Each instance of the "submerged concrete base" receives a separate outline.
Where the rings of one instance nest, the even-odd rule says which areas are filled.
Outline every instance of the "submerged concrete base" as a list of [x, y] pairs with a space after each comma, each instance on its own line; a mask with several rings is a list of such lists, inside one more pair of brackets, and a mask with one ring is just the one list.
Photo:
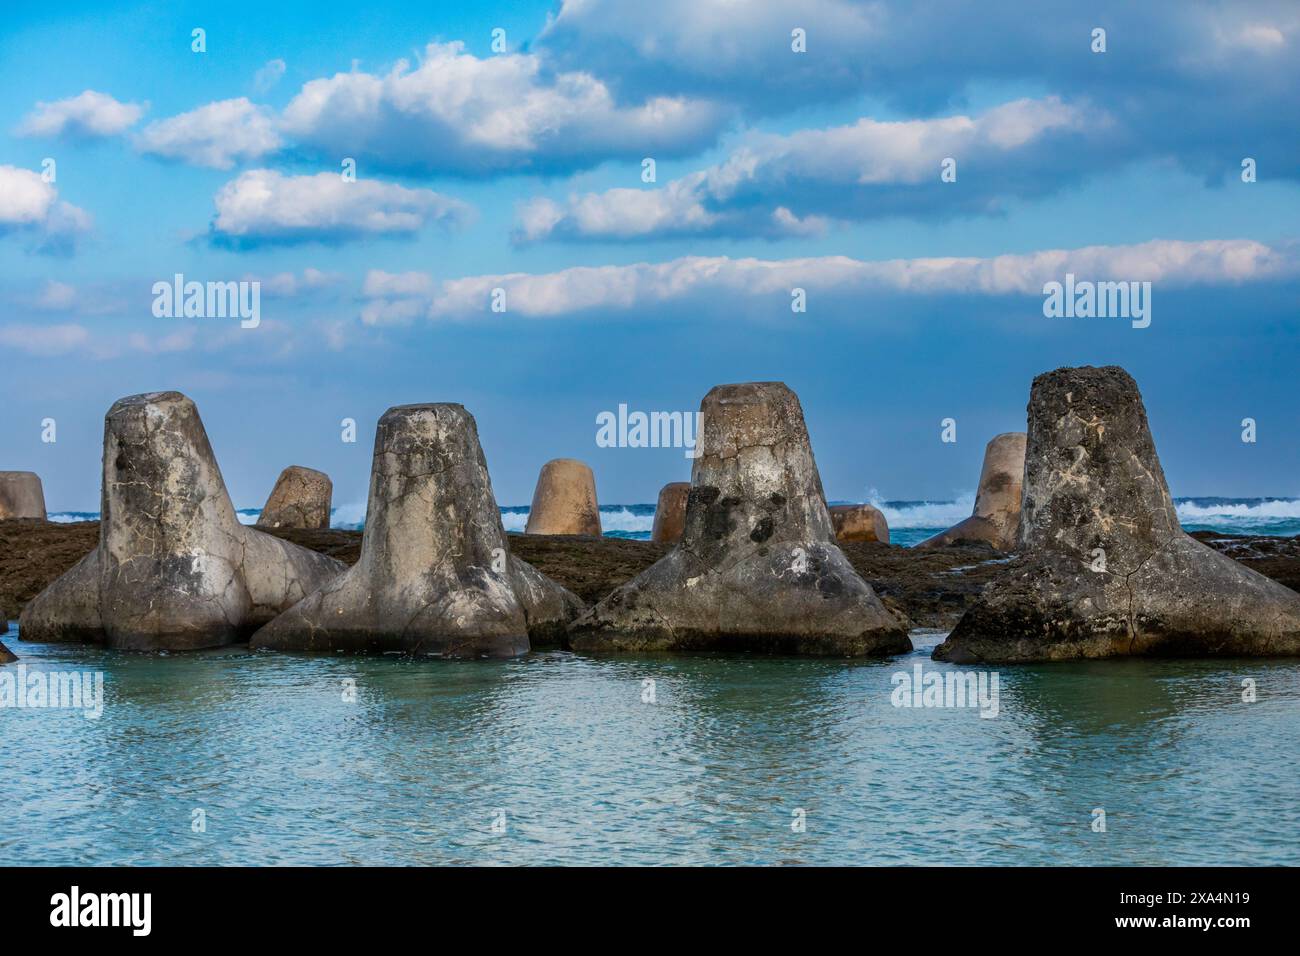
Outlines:
[[1141, 561], [1137, 569], [1096, 572], [1077, 559], [1056, 555], [1022, 559], [1009, 566], [1006, 576], [992, 583], [933, 654], [935, 659], [958, 663], [1008, 663], [1132, 656], [1300, 656], [1300, 595], [1181, 533]]

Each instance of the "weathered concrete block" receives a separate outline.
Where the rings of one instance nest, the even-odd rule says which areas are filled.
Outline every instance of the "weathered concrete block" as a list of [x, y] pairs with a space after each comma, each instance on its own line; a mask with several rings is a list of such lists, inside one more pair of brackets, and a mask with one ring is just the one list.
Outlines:
[[835, 532], [836, 540], [843, 542], [878, 542], [888, 544], [890, 540], [890, 534], [886, 518], [880, 510], [869, 504], [832, 505], [829, 510]]
[[396, 652], [447, 657], [510, 657], [530, 650], [530, 635], [550, 639], [562, 634], [568, 622], [584, 607], [580, 599], [510, 554], [472, 415], [458, 404], [396, 406], [382, 416], [377, 430], [366, 523], [359, 562], [346, 573], [310, 595], [254, 635], [252, 647], [294, 651]]
[[1025, 433], [1005, 433], [994, 437], [986, 447], [973, 514], [951, 528], [920, 543], [916, 547], [924, 548], [983, 541], [1000, 551], [1013, 551], [1018, 543], [1022, 489], [1027, 437]]
[[37, 641], [87, 641], [130, 650], [187, 650], [235, 643], [344, 569], [342, 563], [239, 524], [196, 407], [190, 399], [174, 391], [131, 396], [115, 403], [105, 418], [100, 540], [97, 548], [28, 604], [20, 618], [20, 638]]
[[673, 544], [680, 540], [684, 531], [686, 506], [691, 486], [689, 482], [674, 482], [665, 485], [659, 493], [651, 533], [651, 541], [656, 543]]
[[989, 585], [933, 656], [955, 662], [1008, 662], [1139, 655], [1300, 655], [1300, 595], [1197, 542], [1182, 531], [1157, 455], [1138, 388], [1123, 368], [1062, 368], [1037, 377], [1032, 387], [1018, 558], [1003, 577]]
[[26, 471], [0, 471], [0, 520], [15, 519], [34, 519], [45, 520], [47, 516], [42, 484], [38, 474]]
[[332, 481], [325, 473], [301, 466], [290, 466], [282, 471], [256, 523], [256, 527], [303, 529], [313, 530], [329, 528], [332, 502]]
[[891, 613], [838, 549], [797, 396], [781, 383], [752, 383], [714, 387], [702, 402], [703, 426], [681, 540], [665, 557], [606, 598], [574, 624], [570, 642], [576, 651], [616, 651], [726, 649], [764, 652], [855, 656], [910, 651], [905, 622]]
[[529, 534], [579, 534], [599, 536], [602, 532], [593, 471], [585, 463], [571, 459], [556, 459], [546, 463], [540, 472], [525, 529]]

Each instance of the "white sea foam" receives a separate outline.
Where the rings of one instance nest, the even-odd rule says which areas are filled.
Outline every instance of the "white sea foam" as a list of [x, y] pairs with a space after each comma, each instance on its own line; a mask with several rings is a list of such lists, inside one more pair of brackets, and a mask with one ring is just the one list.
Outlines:
[[[602, 529], [605, 533], [617, 532], [626, 533], [651, 532], [653, 525], [653, 514], [637, 514], [624, 506], [601, 507], [600, 513]], [[529, 509], [525, 508], [519, 510], [503, 511], [502, 516], [503, 525], [507, 532], [523, 532], [526, 526]]]
[[528, 510], [521, 511], [511, 511], [502, 513], [502, 518], [504, 529], [508, 532], [523, 532], [525, 528], [528, 516]]
[[601, 511], [602, 529], [606, 532], [618, 531], [623, 532], [644, 532], [649, 533], [653, 527], [653, 513], [647, 514], [637, 514], [622, 506]]
[[944, 529], [970, 516], [973, 510], [975, 496], [973, 492], [964, 492], [954, 501], [932, 502], [928, 501], [886, 504], [874, 490], [868, 496], [868, 502], [882, 511], [891, 529], [925, 528]]
[[367, 504], [364, 500], [334, 507], [331, 513], [331, 527], [336, 529], [355, 530], [363, 527], [367, 509]]
[[51, 513], [47, 515], [47, 519], [51, 522], [64, 523], [72, 523], [99, 519], [99, 513], [61, 512], [59, 513]]
[[1215, 502], [1200, 505], [1194, 500], [1185, 500], [1175, 503], [1180, 523], [1192, 525], [1211, 525], [1248, 529], [1257, 524], [1272, 524], [1291, 521], [1300, 521], [1300, 499], [1278, 499], [1251, 503]]

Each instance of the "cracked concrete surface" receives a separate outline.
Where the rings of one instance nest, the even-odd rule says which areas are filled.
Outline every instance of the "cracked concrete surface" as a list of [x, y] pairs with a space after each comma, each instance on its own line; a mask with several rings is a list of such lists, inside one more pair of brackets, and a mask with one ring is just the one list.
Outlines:
[[23, 640], [91, 642], [128, 650], [189, 650], [235, 643], [344, 569], [342, 563], [239, 524], [194, 402], [177, 392], [161, 392], [128, 397], [115, 403], [105, 418], [100, 540], [97, 548], [28, 604], [19, 621]]
[[252, 647], [291, 651], [393, 652], [446, 657], [509, 657], [528, 652], [531, 638], [553, 641], [584, 606], [581, 600], [509, 553], [473, 417], [459, 404], [397, 406], [382, 416], [377, 430], [366, 523], [359, 560], [347, 573], [306, 597], [253, 636]]
[[664, 558], [615, 591], [574, 624], [569, 642], [576, 651], [617, 651], [726, 649], [775, 653], [860, 656], [910, 651], [906, 622], [889, 610], [838, 549], [797, 396], [781, 383], [750, 383], [714, 387], [702, 402], [703, 424], [681, 540]]
[[1062, 368], [1036, 378], [1029, 402], [1029, 424], [1018, 558], [985, 590], [933, 656], [958, 663], [1032, 661], [1136, 655], [1300, 655], [1300, 595], [1205, 546], [1183, 532], [1162, 471], [1137, 385], [1122, 368]]

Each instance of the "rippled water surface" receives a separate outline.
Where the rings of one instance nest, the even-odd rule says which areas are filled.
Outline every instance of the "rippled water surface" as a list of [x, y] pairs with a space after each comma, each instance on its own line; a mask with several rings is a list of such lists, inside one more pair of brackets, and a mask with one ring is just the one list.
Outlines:
[[[6, 863], [65, 864], [618, 863], [1019, 864], [1300, 864], [1300, 661], [1120, 661], [1000, 668], [998, 717], [986, 720], [974, 709], [907, 709], [891, 706], [892, 676], [915, 665], [948, 671], [927, 658], [939, 635], [913, 635], [919, 650], [909, 657], [867, 663], [712, 656], [588, 658], [555, 651], [508, 662], [447, 662], [254, 654], [243, 648], [189, 655], [133, 655], [79, 647], [23, 644], [12, 632], [5, 640], [31, 670], [102, 670], [107, 700], [98, 721], [74, 711], [0, 709], [0, 843]], [[1106, 809], [1107, 832], [1092, 832], [1092, 810]], [[1241, 702], [1246, 677], [1257, 684], [1258, 702]], [[806, 812], [806, 833], [791, 830], [797, 809]], [[192, 832], [194, 810], [205, 813], [206, 832]], [[642, 702], [646, 679], [654, 680], [655, 703]], [[343, 700], [346, 680], [356, 681], [356, 702]]]

